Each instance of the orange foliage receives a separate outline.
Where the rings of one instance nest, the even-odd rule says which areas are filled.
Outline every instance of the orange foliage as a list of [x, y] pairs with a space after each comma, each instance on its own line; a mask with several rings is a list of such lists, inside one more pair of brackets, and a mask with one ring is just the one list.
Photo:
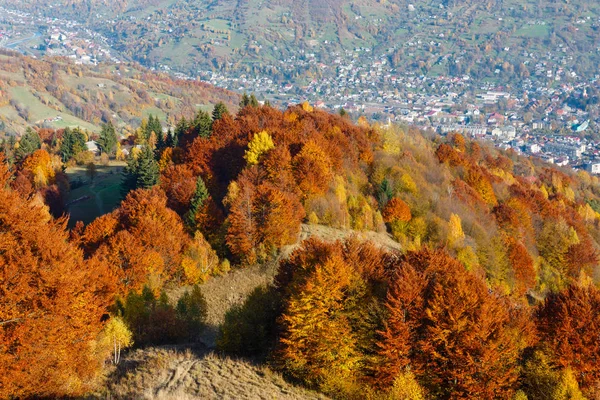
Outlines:
[[332, 164], [331, 160], [318, 143], [311, 140], [304, 144], [299, 154], [294, 157], [293, 162], [295, 175], [300, 189], [305, 197], [308, 197], [319, 194], [323, 194], [326, 190], [332, 177]]
[[103, 217], [88, 226], [82, 237], [82, 245], [92, 253], [95, 257], [108, 263], [119, 277], [122, 291], [139, 290], [146, 284], [158, 291], [167, 280], [181, 278], [181, 255], [190, 238], [185, 232], [181, 219], [174, 211], [168, 208], [166, 194], [159, 188], [155, 187], [148, 190], [140, 189], [129, 193], [119, 209], [109, 216]]
[[432, 395], [444, 398], [470, 398], [493, 399], [499, 397], [507, 398], [512, 395], [518, 375], [518, 363], [522, 350], [532, 342], [532, 329], [525, 315], [520, 315], [505, 301], [489, 291], [483, 281], [465, 270], [460, 263], [443, 252], [426, 250], [418, 253], [408, 253], [396, 274], [389, 293], [387, 305], [391, 310], [386, 329], [383, 333], [380, 353], [386, 360], [378, 372], [383, 384], [389, 384], [394, 374], [406, 365], [406, 356], [410, 355], [412, 369], [421, 380], [426, 383]]
[[43, 207], [33, 205], [13, 192], [0, 186], [0, 299], [0, 375], [2, 379], [0, 386], [0, 397], [5, 398], [13, 397], [81, 395], [87, 392], [97, 384], [103, 360], [97, 359], [92, 345], [102, 327], [101, 318], [115, 291], [114, 277], [109, 273], [106, 265], [95, 260], [84, 260], [81, 251], [69, 243], [64, 220], [51, 220]]
[[162, 174], [160, 182], [161, 187], [164, 191], [167, 197], [167, 205], [174, 210], [180, 215], [184, 215], [190, 207], [190, 202], [195, 191], [197, 179], [188, 165], [182, 164], [184, 165], [174, 165], [168, 166]]
[[256, 166], [244, 172], [238, 181], [239, 192], [230, 205], [229, 226], [227, 237], [227, 242], [233, 254], [252, 263], [259, 258], [264, 258], [274, 250], [284, 245], [294, 243], [299, 232], [301, 222], [304, 217], [304, 211], [296, 195], [279, 189], [269, 182], [262, 179], [263, 175]]
[[406, 222], [410, 221], [412, 217], [411, 212], [409, 206], [405, 202], [398, 198], [394, 197], [388, 202], [383, 211], [383, 218], [385, 222], [390, 222], [399, 221]]
[[451, 166], [456, 166], [461, 165], [465, 162], [462, 157], [455, 149], [448, 145], [442, 142], [438, 148], [435, 153], [440, 163], [447, 163]]
[[581, 272], [585, 272], [588, 276], [592, 276], [594, 267], [599, 263], [599, 254], [588, 234], [585, 237], [580, 239], [580, 243], [575, 244], [570, 246], [567, 252], [566, 258], [569, 274], [572, 278], [576, 279], [580, 276]]
[[523, 244], [510, 238], [508, 249], [508, 257], [513, 269], [515, 281], [515, 291], [517, 296], [521, 296], [526, 293], [526, 291], [535, 287], [536, 281], [536, 272], [534, 267], [534, 263], [532, 258]]
[[476, 191], [488, 205], [494, 206], [498, 203], [492, 186], [489, 177], [484, 174], [483, 170], [477, 167], [471, 167], [466, 170], [465, 174], [464, 181]]
[[543, 343], [551, 348], [558, 364], [564, 368], [568, 367], [572, 369], [578, 382], [583, 390], [591, 389], [600, 382], [600, 370], [598, 361], [600, 357], [600, 308], [600, 291], [592, 285], [584, 286], [573, 285], [559, 293], [551, 293], [537, 311], [538, 324]]

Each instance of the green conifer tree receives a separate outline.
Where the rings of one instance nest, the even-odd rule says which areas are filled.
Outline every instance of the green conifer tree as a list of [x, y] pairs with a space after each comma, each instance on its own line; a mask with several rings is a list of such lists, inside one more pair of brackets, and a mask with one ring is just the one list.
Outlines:
[[223, 102], [218, 102], [215, 106], [213, 110], [212, 117], [213, 121], [216, 121], [222, 118], [225, 114], [229, 114], [229, 112], [227, 108]]
[[114, 154], [116, 150], [117, 141], [118, 141], [116, 132], [114, 126], [111, 121], [106, 124], [103, 124], [101, 130], [100, 135], [97, 142], [99, 147], [103, 153], [110, 155]]
[[15, 152], [16, 158], [20, 161], [26, 158], [28, 155], [41, 148], [42, 141], [38, 133], [34, 130], [30, 128], [27, 128], [26, 132], [19, 142], [19, 146]]
[[195, 118], [193, 123], [194, 131], [195, 135], [206, 138], [210, 137], [212, 130], [212, 121], [211, 117], [207, 112], [200, 110], [197, 114]]
[[190, 208], [185, 217], [186, 222], [191, 231], [196, 231], [196, 215], [198, 211], [202, 206], [209, 196], [208, 191], [202, 178], [199, 176], [197, 179], [196, 188], [195, 192], [190, 202]]

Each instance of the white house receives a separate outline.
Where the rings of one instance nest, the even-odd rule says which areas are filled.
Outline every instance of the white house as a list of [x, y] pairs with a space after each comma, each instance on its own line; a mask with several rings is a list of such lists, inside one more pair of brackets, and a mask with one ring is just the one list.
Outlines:
[[85, 143], [87, 150], [88, 151], [92, 152], [95, 155], [99, 155], [100, 151], [100, 149], [96, 141], [89, 141]]

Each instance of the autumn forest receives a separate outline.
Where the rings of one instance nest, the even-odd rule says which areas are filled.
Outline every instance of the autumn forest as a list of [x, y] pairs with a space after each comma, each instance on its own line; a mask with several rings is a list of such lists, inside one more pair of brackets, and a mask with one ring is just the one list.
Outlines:
[[[587, 173], [564, 170], [452, 134], [445, 137], [404, 126], [381, 126], [317, 110], [306, 103], [282, 111], [244, 95], [237, 113], [219, 102], [211, 113], [203, 110], [178, 120], [173, 129], [163, 129], [164, 122], [150, 115], [126, 138], [110, 122], [94, 133], [79, 129], [28, 129], [18, 141], [3, 141], [0, 150], [0, 398], [106, 395], [105, 379], [131, 349], [198, 342], [199, 332], [206, 328], [207, 301], [202, 285], [236, 271], [272, 262], [278, 266], [271, 284], [256, 288], [242, 303], [228, 311], [217, 333], [216, 350], [267, 365], [293, 383], [336, 399], [600, 399], [600, 179]], [[90, 180], [94, 173], [85, 144], [94, 137], [103, 159], [124, 161], [119, 207], [87, 224], [69, 220], [66, 198], [73, 185], [64, 172], [68, 165], [88, 164]], [[300, 231], [319, 226], [354, 233], [341, 240], [308, 239], [298, 243]], [[394, 239], [394, 248], [374, 240], [361, 240], [360, 232], [372, 232]]]

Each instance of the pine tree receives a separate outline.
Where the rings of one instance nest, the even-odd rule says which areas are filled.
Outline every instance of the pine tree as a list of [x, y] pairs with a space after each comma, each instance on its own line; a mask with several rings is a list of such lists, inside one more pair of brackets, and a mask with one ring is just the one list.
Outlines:
[[154, 117], [153, 115], [150, 115], [147, 123], [145, 126], [144, 132], [144, 136], [146, 141], [150, 139], [151, 133], [154, 132], [158, 137], [158, 135], [162, 135], [162, 126], [158, 117]]
[[192, 231], [196, 230], [196, 214], [204, 204], [207, 199], [208, 199], [209, 195], [208, 191], [200, 175], [197, 179], [195, 192], [190, 202], [190, 208], [185, 218], [186, 222], [188, 226]]
[[169, 130], [166, 137], [165, 143], [165, 147], [169, 147], [173, 148], [177, 146], [177, 137], [175, 133], [170, 129]]
[[138, 158], [136, 188], [142, 188], [147, 189], [157, 184], [159, 180], [159, 167], [149, 146], [144, 146]]
[[254, 94], [251, 94], [250, 99], [250, 103], [249, 105], [256, 108], [257, 107], [259, 107], [259, 103], [257, 99]]
[[188, 122], [185, 117], [182, 117], [178, 122], [175, 128], [174, 135], [173, 140], [174, 138], [174, 147], [177, 146], [182, 139], [187, 133], [190, 127]]
[[223, 102], [218, 102], [215, 106], [213, 110], [212, 117], [213, 121], [216, 121], [222, 118], [224, 114], [229, 114], [229, 112], [227, 108]]
[[212, 120], [210, 116], [207, 112], [200, 110], [197, 114], [193, 122], [193, 127], [195, 135], [200, 137], [207, 138], [211, 136], [212, 130]]
[[250, 98], [245, 91], [244, 94], [243, 93], [242, 98], [239, 104], [240, 108], [242, 108], [246, 107], [250, 105]]
[[19, 146], [16, 150], [15, 153], [17, 160], [21, 161], [25, 159], [28, 155], [41, 148], [42, 141], [38, 133], [34, 130], [30, 128], [27, 128], [26, 132], [19, 142]]
[[[161, 132], [157, 134], [156, 141], [156, 146], [157, 158], [160, 158], [160, 153], [161, 155], [162, 150], [164, 150], [166, 146], [166, 142], [165, 135]], [[170, 130], [167, 134], [168, 135], [170, 134]]]
[[154, 153], [148, 145], [142, 147], [141, 151], [137, 157], [131, 154], [127, 162], [127, 166], [123, 172], [122, 195], [124, 196], [131, 191], [140, 188], [147, 189], [157, 184], [159, 180], [159, 166], [154, 157]]
[[86, 140], [86, 136], [81, 130], [77, 128], [72, 130], [69, 128], [65, 128], [62, 141], [59, 150], [63, 162], [65, 162], [76, 156], [80, 152], [85, 150], [86, 148], [85, 144]]
[[101, 130], [99, 138], [97, 142], [102, 152], [111, 155], [115, 153], [117, 141], [118, 141], [116, 132], [113, 124], [110, 122], [106, 124], [103, 124]]

